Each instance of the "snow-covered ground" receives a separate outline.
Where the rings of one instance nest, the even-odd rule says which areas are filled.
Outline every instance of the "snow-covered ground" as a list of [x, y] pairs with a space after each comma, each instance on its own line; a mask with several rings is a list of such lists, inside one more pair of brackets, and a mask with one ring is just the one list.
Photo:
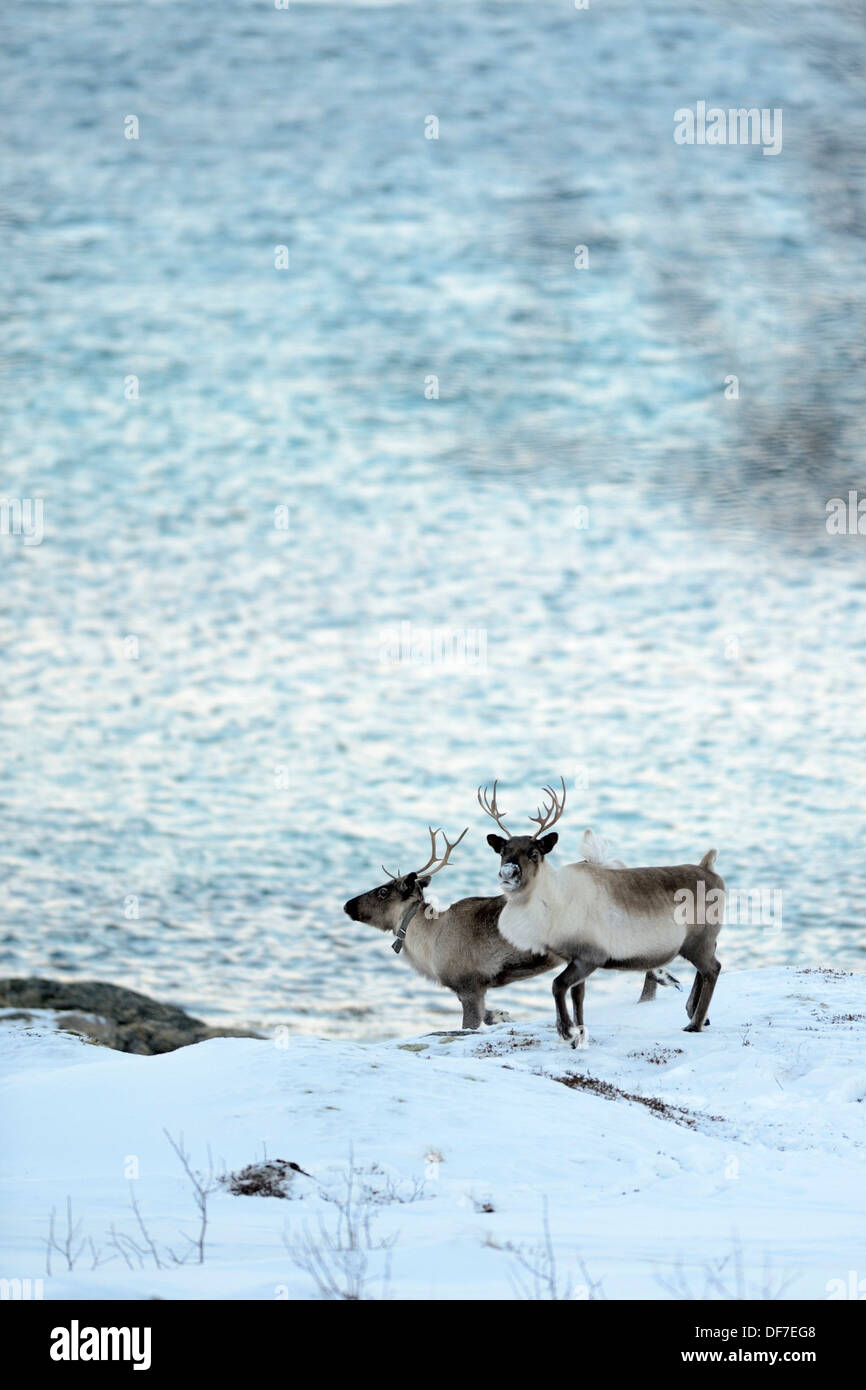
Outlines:
[[[553, 1034], [553, 1011], [532, 1026], [503, 1023], [474, 1034], [436, 1034], [400, 1041], [362, 1044], [292, 1036], [268, 1041], [217, 1039], [151, 1058], [118, 1053], [33, 1023], [5, 1028], [2, 1067], [2, 1277], [43, 1279], [44, 1297], [306, 1298], [330, 1286], [370, 1297], [476, 1299], [563, 1295], [640, 1298], [749, 1296], [822, 1298], [866, 1273], [864, 1214], [866, 1131], [866, 974], [776, 968], [722, 974], [704, 1036], [683, 1033], [685, 995], [664, 989], [655, 1004], [635, 1005], [635, 978], [627, 976], [613, 999], [586, 993], [590, 1048], [572, 1051]], [[300, 1165], [286, 1183], [288, 1198], [235, 1195], [223, 1184], [208, 1195], [203, 1263], [198, 1261], [199, 1224], [193, 1186], [166, 1131], [197, 1170], [229, 1174], [267, 1157]], [[55, 1248], [47, 1276], [45, 1247], [53, 1207], [55, 1243], [66, 1244], [69, 1201], [75, 1230], [69, 1260]]]

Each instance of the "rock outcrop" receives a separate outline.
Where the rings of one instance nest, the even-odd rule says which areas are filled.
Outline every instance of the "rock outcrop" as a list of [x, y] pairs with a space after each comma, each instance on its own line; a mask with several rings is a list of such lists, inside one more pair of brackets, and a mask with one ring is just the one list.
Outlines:
[[215, 1037], [262, 1037], [258, 1033], [228, 1028], [212, 1027], [182, 1010], [126, 988], [101, 981], [62, 981], [32, 977], [0, 979], [0, 1008], [16, 1011], [5, 1018], [28, 1021], [30, 1010], [53, 1010], [58, 1027], [119, 1051], [148, 1055], [168, 1052]]

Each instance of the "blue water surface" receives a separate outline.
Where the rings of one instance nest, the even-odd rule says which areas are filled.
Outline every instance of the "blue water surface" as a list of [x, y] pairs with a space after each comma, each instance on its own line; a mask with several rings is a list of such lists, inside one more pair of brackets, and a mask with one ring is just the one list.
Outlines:
[[[426, 858], [427, 823], [471, 831], [436, 886], [444, 898], [495, 890], [496, 870], [474, 788], [497, 775], [516, 826], [536, 807], [539, 783], [563, 773], [570, 789], [559, 862], [574, 858], [590, 824], [631, 864], [691, 861], [714, 844], [729, 885], [783, 893], [782, 921], [730, 925], [719, 948], [728, 967], [783, 961], [866, 966], [864, 538], [826, 532], [826, 500], [866, 486], [864, 440], [864, 34], [859, 3], [595, 3], [580, 12], [567, 0], [354, 5], [9, 1], [0, 82], [5, 149], [0, 204], [4, 298], [2, 496], [45, 500], [42, 544], [0, 534], [3, 621], [0, 971], [113, 979], [218, 1020], [362, 1037], [411, 1031], [454, 1020], [454, 1002], [394, 957], [385, 939], [342, 916], [344, 899]], [[783, 109], [784, 148], [677, 146], [673, 111], [697, 103]], [[549, 1010], [548, 979], [508, 991], [517, 1015]]]

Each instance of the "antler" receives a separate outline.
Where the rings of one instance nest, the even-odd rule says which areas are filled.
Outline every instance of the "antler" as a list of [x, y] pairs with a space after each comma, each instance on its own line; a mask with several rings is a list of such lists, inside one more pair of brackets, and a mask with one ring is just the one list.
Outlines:
[[[452, 843], [448, 841], [447, 837], [439, 828], [435, 829], [428, 826], [428, 831], [431, 841], [431, 854], [426, 864], [416, 872], [417, 877], [424, 873], [440, 858], [437, 848], [437, 838], [439, 833], [443, 833], [446, 847], [446, 851], [437, 867], [431, 871], [430, 877], [437, 873], [443, 868], [447, 866], [452, 850], [457, 847], [468, 831], [468, 825], [457, 840]], [[398, 871], [398, 875], [392, 875], [383, 864], [382, 869], [393, 882], [401, 876]]]
[[428, 830], [431, 840], [431, 856], [421, 870], [416, 871], [419, 875], [432, 865], [438, 857], [437, 848], [437, 837], [440, 832], [439, 828], [435, 830], [428, 826]]
[[561, 776], [562, 790], [561, 802], [554, 788], [547, 785], [542, 790], [552, 798], [550, 806], [545, 800], [543, 808], [537, 807], [538, 815], [528, 817], [533, 823], [537, 823], [539, 827], [532, 839], [536, 840], [546, 830], [556, 823], [560, 818], [564, 810], [566, 798], [566, 789], [564, 780]]
[[509, 813], [499, 810], [496, 800], [498, 779], [494, 781], [492, 798], [488, 798], [486, 784], [483, 789], [479, 786], [477, 796], [478, 802], [487, 815], [494, 819], [501, 830], [510, 838], [511, 834], [507, 827], [503, 824], [501, 817]]
[[[452, 850], [457, 847], [468, 831], [468, 825], [454, 843], [448, 841], [447, 836], [442, 831], [446, 847], [446, 851], [440, 862], [436, 868], [432, 870], [430, 877], [437, 873], [442, 869], [447, 866], [449, 861]], [[420, 870], [419, 874], [424, 872], [424, 870]], [[425, 868], [429, 867], [429, 863]], [[434, 862], [431, 859], [430, 863]]]

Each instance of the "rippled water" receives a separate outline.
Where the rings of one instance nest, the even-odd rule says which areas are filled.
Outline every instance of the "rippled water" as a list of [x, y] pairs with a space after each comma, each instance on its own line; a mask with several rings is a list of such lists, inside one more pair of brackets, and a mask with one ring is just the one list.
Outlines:
[[[866, 484], [864, 460], [864, 42], [859, 4], [605, 4], [529, 3], [345, 6], [37, 4], [12, 3], [0, 71], [6, 145], [0, 214], [5, 249], [3, 495], [45, 499], [43, 544], [3, 534], [2, 971], [111, 978], [220, 1019], [366, 1037], [452, 1021], [457, 1007], [392, 956], [387, 940], [342, 916], [342, 900], [425, 857], [427, 821], [472, 830], [440, 883], [448, 896], [495, 890], [495, 868], [473, 789], [497, 774], [516, 819], [535, 808], [537, 784], [563, 772], [571, 793], [561, 850], [573, 858], [584, 826], [595, 825], [629, 863], [680, 862], [715, 844], [729, 885], [784, 892], [783, 927], [730, 926], [720, 954], [727, 965], [812, 959], [865, 967], [864, 539], [827, 536], [825, 500]], [[784, 152], [675, 146], [672, 111], [699, 101], [784, 108]], [[429, 628], [446, 628], [487, 660], [431, 664], [398, 658], [404, 623], [422, 657]], [[549, 1008], [547, 979], [507, 992], [515, 1013]], [[590, 247], [589, 270], [573, 268], [575, 245]], [[123, 138], [127, 115], [139, 116], [140, 139]], [[289, 248], [289, 270], [274, 269], [275, 246]], [[739, 400], [723, 396], [728, 375], [739, 376]]]

